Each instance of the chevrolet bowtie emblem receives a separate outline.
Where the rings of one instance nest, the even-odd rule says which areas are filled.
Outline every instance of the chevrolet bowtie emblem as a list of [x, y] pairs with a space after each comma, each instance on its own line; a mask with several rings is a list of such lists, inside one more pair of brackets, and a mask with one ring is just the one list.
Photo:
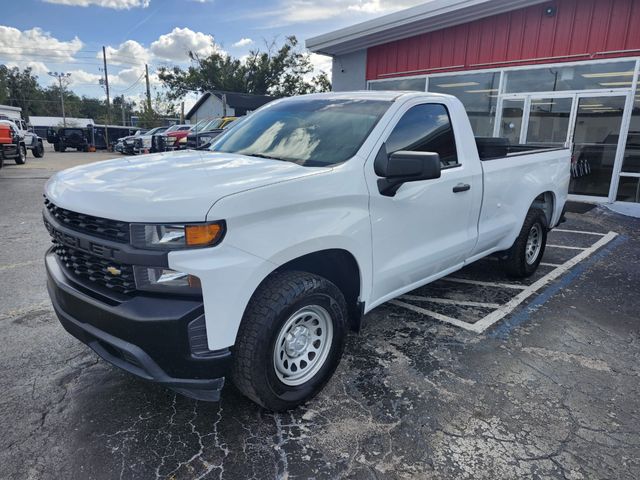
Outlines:
[[105, 269], [113, 276], [117, 276], [121, 275], [122, 271], [116, 267], [110, 266]]

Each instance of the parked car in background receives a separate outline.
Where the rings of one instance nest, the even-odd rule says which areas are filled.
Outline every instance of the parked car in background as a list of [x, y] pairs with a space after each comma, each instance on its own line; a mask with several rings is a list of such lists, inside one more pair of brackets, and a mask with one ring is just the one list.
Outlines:
[[164, 145], [164, 151], [176, 150], [180, 149], [180, 140], [188, 135], [189, 130], [194, 126], [184, 124], [182, 125], [174, 125], [170, 127], [163, 133]]
[[232, 379], [241, 392], [261, 406], [278, 411], [294, 408], [317, 394], [331, 377], [341, 358], [349, 328], [359, 330], [362, 316], [381, 304], [449, 274], [488, 255], [495, 255], [508, 275], [522, 278], [534, 274], [543, 257], [548, 231], [561, 221], [570, 179], [570, 150], [562, 148], [512, 149], [505, 139], [475, 139], [464, 105], [453, 96], [428, 93], [371, 91], [306, 95], [277, 100], [257, 110], [213, 144], [210, 151], [186, 151], [84, 165], [54, 175], [45, 186], [44, 222], [54, 242], [46, 257], [49, 294], [62, 326], [112, 364], [199, 400], [218, 400], [226, 379]]
[[63, 152], [68, 148], [76, 149], [77, 151], [88, 152], [90, 143], [87, 129], [72, 127], [67, 127], [56, 130], [52, 128], [48, 130], [47, 137], [48, 142], [54, 145], [54, 150], [57, 152]]
[[213, 119], [202, 125], [196, 124], [189, 132], [185, 140], [185, 148], [193, 149], [201, 147], [204, 147], [209, 144], [228, 127], [233, 124], [237, 119], [237, 117], [224, 117]]
[[31, 150], [35, 158], [40, 158], [44, 156], [44, 147], [42, 138], [35, 134], [32, 127], [28, 125], [26, 121], [22, 119], [12, 119], [4, 115], [0, 115], [0, 119], [13, 122], [18, 130], [27, 150]]
[[163, 151], [160, 147], [160, 139], [162, 135], [169, 127], [163, 126], [154, 128], [139, 136], [134, 141], [134, 154], [140, 154], [146, 152], [153, 153]]
[[136, 140], [148, 131], [142, 129], [136, 131], [134, 135], [131, 135], [124, 137], [118, 139], [114, 149], [116, 151], [123, 154], [132, 155], [135, 153], [135, 144]]
[[0, 120], [0, 168], [2, 168], [6, 159], [13, 159], [17, 165], [22, 165], [26, 163], [27, 153], [27, 149], [25, 143], [17, 126], [12, 120]]

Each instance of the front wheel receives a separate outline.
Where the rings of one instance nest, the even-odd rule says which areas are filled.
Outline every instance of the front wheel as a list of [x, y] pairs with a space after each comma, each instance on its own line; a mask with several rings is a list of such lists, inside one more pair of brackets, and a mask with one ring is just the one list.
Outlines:
[[22, 145], [21, 144], [18, 148], [18, 154], [15, 159], [15, 163], [19, 165], [22, 165], [26, 163], [27, 153], [27, 151], [26, 146]]
[[250, 302], [240, 326], [234, 351], [233, 382], [242, 393], [263, 407], [275, 411], [282, 411], [297, 407], [317, 394], [329, 380], [340, 361], [347, 332], [347, 306], [342, 292], [329, 280], [310, 273], [290, 271], [274, 274], [259, 287]]
[[503, 268], [508, 275], [515, 278], [525, 278], [531, 276], [537, 269], [543, 257], [546, 245], [548, 227], [546, 216], [542, 210], [535, 208], [531, 208], [528, 212], [519, 235], [513, 245], [507, 252], [506, 258], [502, 259], [502, 264]]

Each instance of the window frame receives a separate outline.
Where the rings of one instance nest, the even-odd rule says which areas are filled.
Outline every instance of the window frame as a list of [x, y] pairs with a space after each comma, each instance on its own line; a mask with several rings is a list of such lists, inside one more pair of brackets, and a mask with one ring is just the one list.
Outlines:
[[451, 116], [450, 109], [445, 103], [438, 101], [429, 101], [425, 102], [422, 102], [405, 105], [405, 106], [400, 113], [399, 117], [394, 123], [389, 132], [385, 137], [384, 144], [386, 149], [387, 142], [405, 116], [414, 108], [429, 105], [435, 105], [443, 107], [446, 112], [453, 138], [453, 143], [456, 155], [456, 163], [452, 165], [444, 165], [441, 159], [441, 170], [447, 170], [462, 167], [462, 163], [459, 154], [460, 150], [458, 147], [458, 139], [455, 126]]

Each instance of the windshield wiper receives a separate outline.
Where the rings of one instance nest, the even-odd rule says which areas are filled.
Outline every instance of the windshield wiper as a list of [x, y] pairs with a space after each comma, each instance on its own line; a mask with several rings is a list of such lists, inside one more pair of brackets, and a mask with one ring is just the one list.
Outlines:
[[281, 161], [290, 161], [282, 158], [271, 156], [265, 154], [249, 153], [251, 154], [246, 154], [244, 155], [260, 158], [276, 160]]

